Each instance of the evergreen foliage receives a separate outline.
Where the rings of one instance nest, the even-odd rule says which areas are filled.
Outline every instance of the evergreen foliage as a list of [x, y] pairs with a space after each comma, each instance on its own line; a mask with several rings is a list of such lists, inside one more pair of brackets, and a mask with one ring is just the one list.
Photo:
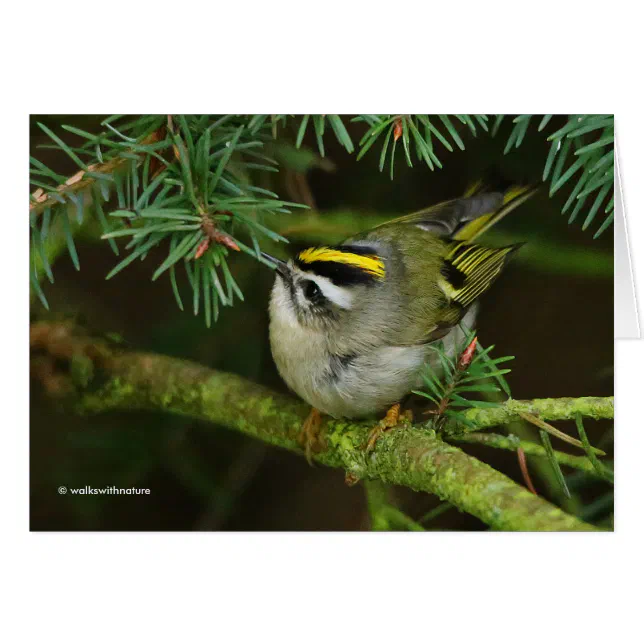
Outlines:
[[[203, 313], [207, 326], [217, 319], [220, 308], [244, 297], [227, 264], [230, 252], [241, 251], [266, 264], [259, 251], [262, 238], [285, 242], [271, 227], [272, 218], [304, 205], [281, 200], [278, 195], [254, 184], [259, 173], [278, 171], [277, 163], [265, 148], [268, 142], [283, 135], [290, 120], [296, 120], [295, 146], [300, 148], [305, 134], [312, 127], [321, 156], [325, 155], [324, 140], [330, 130], [347, 152], [356, 152], [359, 160], [380, 140], [380, 169], [393, 174], [398, 140], [408, 165], [419, 159], [432, 170], [443, 167], [438, 154], [464, 148], [467, 137], [485, 133], [497, 134], [504, 116], [497, 116], [491, 128], [488, 115], [359, 115], [352, 120], [367, 127], [357, 146], [352, 140], [340, 115], [178, 115], [174, 116], [148, 115], [133, 117], [114, 115], [102, 121], [103, 130], [97, 135], [69, 125], [62, 128], [81, 140], [72, 146], [44, 124], [38, 124], [53, 142], [47, 146], [64, 152], [80, 169], [71, 177], [62, 176], [37, 159], [31, 158], [30, 226], [32, 258], [30, 276], [32, 287], [44, 306], [48, 306], [39, 280], [43, 274], [53, 283], [53, 275], [45, 246], [54, 224], [60, 220], [68, 252], [77, 270], [81, 267], [74, 241], [74, 226], [81, 223], [91, 210], [116, 256], [121, 253], [114, 239], [126, 237], [125, 255], [107, 275], [108, 280], [136, 260], [144, 260], [151, 249], [161, 245], [168, 253], [152, 275], [153, 281], [167, 273], [178, 307], [185, 308], [180, 281], [185, 278], [190, 286], [190, 306], [195, 314]], [[551, 144], [542, 179], [550, 181], [550, 195], [577, 180], [562, 210], [566, 214], [575, 202], [568, 221], [574, 221], [591, 196], [592, 205], [581, 226], [587, 229], [602, 209], [606, 216], [594, 236], [598, 237], [613, 220], [613, 117], [609, 115], [571, 115], [564, 126], [547, 136]], [[516, 116], [506, 147], [506, 153], [522, 144], [533, 115]], [[536, 130], [546, 133], [552, 115], [542, 117]]]
[[432, 368], [432, 360], [426, 365], [423, 375], [423, 379], [428, 391], [420, 390], [412, 392], [430, 400], [437, 408], [430, 413], [435, 414], [435, 425], [441, 429], [446, 419], [451, 419], [466, 427], [472, 425], [464, 415], [462, 411], [469, 408], [497, 407], [499, 403], [470, 398], [470, 393], [498, 393], [502, 390], [509, 398], [511, 395], [509, 386], [504, 376], [512, 370], [508, 368], [499, 368], [498, 365], [513, 360], [514, 356], [506, 356], [492, 359], [489, 354], [494, 348], [493, 344], [484, 350], [478, 343], [475, 331], [469, 331], [454, 354], [446, 350], [442, 341], [430, 345], [437, 359], [434, 363], [440, 365], [439, 369]]
[[[432, 427], [446, 434], [446, 438], [460, 440], [465, 430], [476, 430], [476, 426], [462, 413], [468, 409], [498, 407], [504, 401], [494, 396], [502, 391], [508, 399], [512, 397], [505, 375], [512, 371], [508, 368], [498, 368], [500, 364], [513, 360], [514, 356], [490, 357], [494, 344], [484, 349], [478, 343], [475, 330], [467, 331], [461, 326], [465, 337], [453, 353], [446, 351], [442, 340], [432, 345], [437, 360], [427, 362], [422, 378], [427, 389], [411, 392], [431, 401], [436, 407], [425, 412], [433, 416]], [[598, 458], [597, 454], [606, 455], [603, 451], [591, 446], [585, 432], [581, 415], [576, 415], [576, 427], [581, 440], [577, 440], [536, 416], [526, 413], [520, 413], [521, 417], [538, 428], [540, 440], [557, 482], [566, 498], [572, 497], [559, 463], [559, 459], [551, 443], [550, 435], [584, 450], [598, 477], [612, 484], [614, 479], [613, 472]], [[536, 443], [522, 443], [516, 436], [509, 434], [513, 449], [529, 449], [533, 454]], [[496, 441], [488, 435], [481, 441], [488, 446], [506, 448], [508, 439]], [[446, 426], [448, 420], [460, 428], [460, 433], [449, 432]], [[472, 398], [471, 394], [483, 394], [488, 400]], [[476, 435], [472, 434], [468, 441], [475, 442]]]
[[[547, 137], [551, 143], [543, 174], [543, 180], [550, 182], [549, 195], [553, 195], [575, 178], [576, 183], [562, 209], [562, 213], [567, 213], [574, 202], [568, 222], [573, 223], [589, 197], [593, 194], [593, 203], [581, 226], [584, 231], [588, 228], [603, 207], [603, 212], [606, 216], [594, 236], [598, 237], [612, 224], [614, 213], [614, 117], [610, 115], [570, 115], [566, 124]], [[531, 121], [533, 115], [522, 115], [514, 119], [514, 126], [506, 144], [505, 154], [522, 143]], [[537, 128], [541, 133], [548, 125], [553, 115], [544, 115]], [[498, 116], [494, 125], [493, 134], [497, 131], [504, 116]]]

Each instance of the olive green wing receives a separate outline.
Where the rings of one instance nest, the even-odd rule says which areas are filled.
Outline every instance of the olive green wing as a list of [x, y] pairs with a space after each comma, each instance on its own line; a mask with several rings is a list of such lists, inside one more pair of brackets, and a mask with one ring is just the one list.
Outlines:
[[408, 346], [432, 342], [446, 335], [464, 316], [471, 305], [490, 288], [520, 244], [496, 249], [470, 243], [476, 238], [535, 193], [536, 188], [528, 186], [512, 187], [502, 192], [480, 192], [481, 186], [477, 185], [463, 198], [447, 201], [385, 223], [344, 242], [348, 244], [354, 241], [372, 241], [391, 245], [403, 257], [404, 269], [402, 275], [395, 275], [396, 288], [405, 305], [395, 314], [402, 318], [391, 330], [390, 341], [398, 345]]
[[409, 298], [410, 322], [404, 344], [424, 344], [439, 339], [448, 333], [464, 316], [472, 304], [488, 290], [501, 273], [514, 253], [523, 244], [517, 244], [500, 248], [493, 248], [461, 242], [445, 243], [445, 250], [440, 259], [440, 266], [430, 274], [410, 276], [411, 280], [426, 280]]
[[443, 269], [439, 282], [439, 286], [451, 303], [456, 304], [466, 309], [479, 297], [486, 292], [497, 278], [511, 257], [523, 244], [521, 243], [499, 248], [490, 248], [483, 246], [461, 242], [454, 242], [443, 262]]

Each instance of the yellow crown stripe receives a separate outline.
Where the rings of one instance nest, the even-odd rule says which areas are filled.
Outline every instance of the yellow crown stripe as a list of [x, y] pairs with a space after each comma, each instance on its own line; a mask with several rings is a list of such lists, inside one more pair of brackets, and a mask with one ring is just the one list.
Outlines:
[[384, 278], [385, 274], [385, 269], [383, 260], [377, 256], [373, 255], [363, 255], [326, 247], [319, 247], [306, 249], [298, 254], [298, 259], [304, 263], [310, 263], [322, 261], [334, 262], [354, 266], [380, 279]]

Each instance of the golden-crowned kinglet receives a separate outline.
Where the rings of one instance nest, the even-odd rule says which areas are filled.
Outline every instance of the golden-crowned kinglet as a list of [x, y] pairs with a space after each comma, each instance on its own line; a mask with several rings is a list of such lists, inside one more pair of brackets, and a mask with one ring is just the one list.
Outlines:
[[[430, 343], [442, 338], [448, 350], [463, 338], [459, 323], [471, 327], [475, 317], [474, 303], [491, 285], [519, 245], [488, 249], [471, 241], [532, 194], [531, 188], [514, 188], [506, 192], [491, 192], [449, 201], [384, 224], [350, 238], [339, 245], [308, 248], [286, 262], [264, 254], [276, 267], [277, 274], [270, 302], [270, 347], [279, 372], [289, 387], [317, 410], [333, 417], [363, 417], [380, 413], [398, 402], [419, 384], [421, 371], [432, 353]], [[313, 413], [305, 424], [304, 437], [308, 456], [320, 416]]]

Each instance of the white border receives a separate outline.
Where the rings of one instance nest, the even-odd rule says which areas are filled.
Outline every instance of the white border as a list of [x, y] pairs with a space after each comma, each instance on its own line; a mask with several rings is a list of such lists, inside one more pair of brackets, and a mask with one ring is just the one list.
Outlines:
[[640, 483], [644, 450], [640, 403], [644, 344], [630, 341], [617, 347], [617, 534], [592, 535], [433, 534], [429, 535], [343, 534], [28, 534], [27, 409], [27, 250], [24, 212], [27, 189], [27, 113], [150, 112], [423, 112], [507, 112], [616, 113], [620, 128], [620, 149], [635, 270], [643, 247], [642, 138], [640, 82], [641, 28], [634, 4], [614, 3], [602, 9], [571, 3], [545, 1], [531, 5], [458, 2], [450, 16], [445, 8], [420, 4], [245, 3], [240, 12], [216, 5], [190, 8], [189, 3], [137, 6], [132, 3], [45, 5], [13, 5], [3, 43], [5, 115], [2, 135], [3, 221], [2, 409], [4, 417], [3, 585], [8, 591], [3, 629], [13, 629], [11, 642], [58, 636], [66, 642], [162, 641], [187, 642], [213, 638], [222, 641], [403, 641], [424, 638], [439, 641], [621, 641], [620, 630], [638, 632], [642, 521]]

